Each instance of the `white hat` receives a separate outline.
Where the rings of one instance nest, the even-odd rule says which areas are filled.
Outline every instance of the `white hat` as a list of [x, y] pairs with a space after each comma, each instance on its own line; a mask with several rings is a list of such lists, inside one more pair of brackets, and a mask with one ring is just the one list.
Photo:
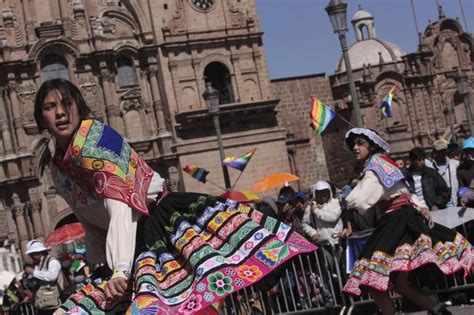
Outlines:
[[311, 186], [311, 191], [316, 191], [327, 190], [331, 190], [331, 187], [329, 183], [325, 181], [320, 180]]
[[26, 246], [26, 251], [24, 252], [28, 255], [32, 253], [41, 252], [49, 249], [45, 247], [45, 246], [40, 240], [36, 239], [29, 241]]

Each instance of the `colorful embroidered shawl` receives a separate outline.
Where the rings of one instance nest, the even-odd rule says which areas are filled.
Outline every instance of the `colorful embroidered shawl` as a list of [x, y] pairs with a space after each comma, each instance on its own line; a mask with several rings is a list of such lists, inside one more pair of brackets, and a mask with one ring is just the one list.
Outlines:
[[401, 171], [396, 165], [388, 156], [379, 154], [374, 154], [369, 160], [364, 168], [364, 172], [369, 170], [374, 172], [378, 177], [382, 183], [386, 188], [390, 188], [398, 182], [405, 179], [404, 175]]
[[83, 188], [96, 193], [101, 197], [114, 199], [125, 203], [131, 207], [147, 215], [149, 214], [146, 203], [147, 192], [154, 172], [147, 164], [133, 149], [114, 129], [95, 120], [83, 120], [69, 146], [67, 152], [63, 155], [56, 153], [53, 160], [63, 174], [69, 177]]

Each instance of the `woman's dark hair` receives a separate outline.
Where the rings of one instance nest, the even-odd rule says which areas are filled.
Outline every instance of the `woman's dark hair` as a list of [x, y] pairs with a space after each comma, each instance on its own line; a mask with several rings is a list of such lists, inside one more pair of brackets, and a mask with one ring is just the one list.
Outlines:
[[40, 132], [41, 131], [44, 130], [42, 115], [43, 103], [48, 93], [55, 90], [59, 92], [63, 100], [63, 105], [65, 105], [68, 116], [69, 116], [69, 109], [67, 105], [72, 103], [73, 100], [76, 104], [78, 109], [79, 116], [81, 120], [87, 118], [91, 111], [87, 105], [78, 88], [72, 83], [64, 79], [53, 79], [44, 82], [39, 89], [36, 95], [34, 112], [34, 116]]
[[283, 186], [280, 190], [278, 194], [278, 196], [283, 195], [292, 195], [296, 192], [295, 191], [291, 186]]
[[447, 149], [447, 154], [448, 158], [453, 158], [462, 154], [462, 150], [460, 145], [456, 143], [449, 143]]
[[414, 147], [409, 153], [409, 159], [412, 161], [424, 159], [426, 159], [426, 153], [424, 149], [420, 147]]

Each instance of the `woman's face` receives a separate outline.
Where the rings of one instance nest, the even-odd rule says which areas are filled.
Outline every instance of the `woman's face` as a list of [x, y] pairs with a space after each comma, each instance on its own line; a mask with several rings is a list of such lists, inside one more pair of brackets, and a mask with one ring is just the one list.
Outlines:
[[80, 119], [76, 102], [71, 99], [63, 99], [62, 95], [56, 90], [49, 92], [45, 98], [42, 105], [42, 112], [43, 124], [46, 129], [48, 129], [51, 134], [56, 140], [59, 145], [64, 149], [66, 149], [71, 139], [80, 123]]
[[353, 152], [357, 161], [363, 161], [367, 159], [369, 157], [370, 151], [369, 149], [370, 145], [368, 141], [361, 137], [356, 137], [354, 141], [354, 143]]

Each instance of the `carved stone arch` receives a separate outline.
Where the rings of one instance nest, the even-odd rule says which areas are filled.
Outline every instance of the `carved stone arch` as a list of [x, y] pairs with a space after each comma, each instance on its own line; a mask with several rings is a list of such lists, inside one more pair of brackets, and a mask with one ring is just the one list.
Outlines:
[[143, 38], [145, 43], [151, 43], [153, 40], [153, 32], [151, 23], [150, 16], [145, 13], [148, 12], [149, 8], [143, 8], [143, 5], [147, 5], [143, 1], [141, 2], [137, 0], [122, 0], [121, 2], [135, 19], [140, 29], [143, 34]]
[[463, 33], [463, 31], [462, 27], [458, 21], [454, 19], [449, 19], [449, 18], [441, 21], [439, 25], [439, 32], [443, 31], [448, 29], [456, 32], [459, 34]]
[[[107, 37], [107, 34], [114, 34], [108, 37], [117, 37], [136, 36], [140, 35], [140, 27], [137, 21], [125, 10], [121, 11], [112, 9], [106, 9], [99, 14], [99, 20], [102, 24], [104, 36]], [[127, 25], [130, 30], [130, 34], [119, 33], [118, 35], [114, 35], [117, 33], [117, 26], [114, 22], [117, 20]]]
[[63, 56], [70, 65], [74, 65], [74, 60], [80, 55], [80, 51], [75, 42], [66, 37], [62, 37], [60, 38], [51, 40], [41, 39], [36, 42], [29, 51], [27, 59], [33, 60], [33, 62], [38, 64], [41, 59], [48, 54], [54, 54]]
[[50, 225], [50, 232], [54, 231], [59, 223], [66, 218], [71, 215], [75, 215], [74, 214], [71, 208], [69, 206], [58, 211], [58, 214], [52, 218], [52, 221]]
[[202, 71], [201, 75], [204, 76], [204, 71], [207, 66], [211, 63], [214, 62], [218, 62], [223, 64], [228, 68], [230, 76], [235, 74], [233, 65], [230, 61], [229, 57], [226, 56], [222, 54], [216, 53], [212, 54], [207, 55], [202, 59], [201, 66]]
[[379, 73], [376, 78], [375, 81], [379, 83], [382, 81], [386, 80], [390, 80], [395, 82], [399, 82], [399, 86], [401, 86], [402, 82], [404, 82], [405, 78], [404, 75], [398, 72], [394, 71], [386, 71]]
[[112, 49], [115, 53], [116, 55], [120, 55], [121, 54], [129, 56], [134, 57], [138, 55], [138, 51], [141, 46], [136, 40], [128, 40], [124, 41], [121, 41], [116, 44]]
[[50, 137], [43, 133], [41, 136], [33, 141], [31, 147], [31, 151], [34, 157], [34, 170], [35, 170], [34, 174], [36, 174], [37, 178], [42, 178], [44, 174], [44, 171], [49, 162], [51, 161], [52, 155], [51, 151], [49, 147], [52, 141]]

